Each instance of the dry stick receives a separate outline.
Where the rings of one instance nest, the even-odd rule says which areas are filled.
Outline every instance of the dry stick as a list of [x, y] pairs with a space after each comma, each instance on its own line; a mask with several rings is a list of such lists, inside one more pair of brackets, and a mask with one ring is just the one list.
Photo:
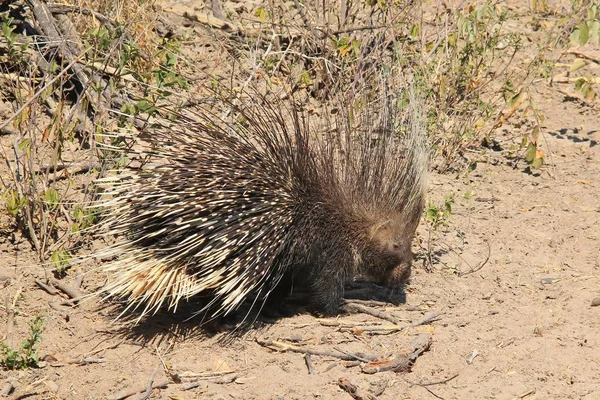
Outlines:
[[589, 60], [595, 63], [600, 64], [600, 59], [599, 57], [595, 57], [579, 51], [575, 50], [568, 50], [564, 53], [575, 55], [581, 58]]
[[459, 277], [462, 277], [472, 273], [474, 273], [482, 269], [488, 262], [490, 258], [491, 254], [491, 247], [489, 243], [490, 242], [487, 242], [488, 248], [488, 254], [486, 258], [479, 266], [474, 269], [471, 269], [471, 271], [469, 271], [462, 273], [459, 274]]
[[370, 307], [386, 307], [394, 304], [388, 302], [375, 300], [350, 299], [352, 300], [346, 300], [346, 303], [358, 304]]
[[80, 289], [83, 283], [84, 277], [85, 277], [84, 273], [80, 273], [80, 274], [76, 276], [75, 280], [75, 284], [77, 289]]
[[405, 381], [406, 382], [413, 386], [420, 386], [424, 387], [425, 386], [429, 386], [447, 383], [448, 382], [454, 379], [459, 376], [459, 373], [455, 373], [455, 374], [447, 378], [435, 381], [427, 382], [423, 383], [411, 381], [404, 379]]
[[314, 370], [313, 369], [311, 359], [311, 355], [309, 354], [304, 354], [303, 358], [304, 358], [306, 366], [307, 366], [308, 373], [309, 375], [314, 374]]
[[303, 348], [296, 346], [287, 344], [282, 342], [274, 341], [265, 341], [257, 339], [256, 338], [256, 342], [260, 345], [271, 349], [277, 351], [284, 352], [288, 351], [297, 353], [315, 355], [336, 358], [346, 361], [351, 361], [355, 360], [355, 357], [342, 353], [337, 352], [333, 352], [318, 350], [307, 348]]
[[114, 344], [110, 345], [97, 349], [91, 351], [85, 354], [84, 357], [89, 357], [91, 356], [110, 349], [114, 349], [116, 348], [125, 342], [125, 339], [124, 339]]
[[186, 372], [182, 372], [178, 374], [180, 378], [184, 379], [187, 378], [208, 378], [217, 377], [237, 372], [239, 371], [234, 370], [230, 370], [228, 371], [206, 372], [202, 373]]
[[147, 385], [146, 390], [144, 394], [137, 399], [140, 400], [146, 400], [151, 396], [152, 392], [152, 385], [154, 381], [154, 378], [156, 374], [157, 370], [155, 369], [150, 378]]
[[0, 125], [0, 130], [5, 128], [7, 126], [29, 106], [44, 92], [64, 75], [77, 63], [81, 60], [77, 57], [71, 62], [60, 72], [46, 84], [34, 94], [31, 98], [20, 107], [7, 119]]
[[374, 362], [367, 364], [362, 367], [362, 372], [368, 374], [374, 374], [379, 372], [390, 371], [399, 372], [404, 371], [408, 371], [416, 359], [430, 347], [432, 340], [431, 334], [423, 334], [416, 337], [408, 346], [409, 352], [397, 356], [395, 360], [386, 362]]
[[74, 5], [61, 4], [57, 3], [48, 3], [47, 6], [49, 10], [52, 14], [59, 14], [74, 13], [79, 12], [82, 14], [92, 16], [98, 20], [103, 24], [108, 26], [114, 28], [116, 25], [115, 21], [95, 11], [82, 7]]
[[83, 297], [83, 294], [76, 288], [72, 287], [64, 282], [60, 281], [57, 281], [53, 282], [55, 287], [56, 287], [66, 294], [72, 299], [75, 301], [78, 299]]
[[196, 381], [194, 382], [189, 382], [182, 384], [181, 389], [185, 391], [188, 390], [194, 389], [199, 387], [203, 387], [201, 388], [204, 389], [208, 388], [208, 384], [206, 382], [202, 381]]
[[387, 313], [364, 305], [346, 302], [340, 309], [347, 312], [358, 312], [366, 314], [382, 319], [389, 321], [395, 324], [399, 323], [398, 319]]
[[368, 362], [377, 360], [379, 357], [375, 355], [366, 354], [356, 354], [347, 352], [340, 349], [334, 346], [334, 350], [352, 357], [356, 360], [363, 362]]
[[355, 385], [351, 383], [348, 379], [344, 378], [340, 378], [338, 381], [338, 386], [343, 390], [347, 392], [353, 399], [358, 400], [376, 400], [376, 397], [368, 393], [364, 393]]
[[49, 184], [54, 183], [69, 178], [73, 176], [84, 174], [89, 172], [93, 169], [100, 169], [100, 164], [94, 163], [87, 163], [81, 166], [74, 170], [68, 172], [68, 173], [53, 177], [49, 177], [48, 180]]
[[[124, 389], [114, 394], [107, 396], [107, 400], [121, 400], [141, 392], [145, 392], [147, 388], [147, 384], [139, 384], [130, 388]], [[167, 387], [169, 383], [169, 379], [163, 378], [155, 382], [152, 383], [152, 389], [159, 388]]]
[[35, 279], [35, 282], [38, 286], [49, 294], [51, 295], [55, 295], [58, 294], [58, 291], [52, 287], [48, 285], [47, 285], [40, 280], [39, 279]]
[[81, 365], [94, 364], [105, 363], [108, 361], [107, 360], [100, 358], [95, 358], [89, 357], [87, 358], [71, 359], [67, 361], [67, 364], [76, 364]]
[[[58, 43], [61, 54], [68, 61], [77, 59], [69, 47], [68, 42], [63, 37], [58, 30], [56, 21], [46, 4], [38, 0], [26, 0], [31, 9], [43, 32], [47, 36], [50, 41], [54, 41]], [[82, 66], [76, 63], [73, 63], [72, 68], [75, 74], [82, 85], [85, 86], [89, 79], [86, 75]], [[86, 94], [86, 95], [91, 102], [93, 99]]]
[[339, 331], [355, 331], [357, 330], [363, 332], [390, 332], [400, 331], [409, 328], [413, 328], [422, 325], [424, 325], [439, 319], [441, 315], [439, 312], [433, 312], [428, 314], [427, 314], [421, 319], [412, 323], [399, 325], [378, 325], [356, 326], [341, 327]]
[[9, 293], [6, 294], [5, 301], [5, 306], [7, 314], [7, 319], [6, 338], [5, 342], [9, 348], [12, 348], [13, 344], [14, 317], [14, 310], [12, 306]]

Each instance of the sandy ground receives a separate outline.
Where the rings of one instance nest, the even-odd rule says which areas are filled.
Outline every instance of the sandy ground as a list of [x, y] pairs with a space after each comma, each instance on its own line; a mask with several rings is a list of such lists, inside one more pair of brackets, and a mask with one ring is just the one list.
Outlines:
[[[420, 227], [421, 250], [403, 304], [376, 307], [403, 322], [415, 322], [432, 313], [440, 313], [437, 321], [389, 334], [377, 334], [333, 326], [306, 312], [267, 323], [232, 342], [222, 343], [222, 334], [210, 335], [182, 317], [161, 316], [132, 330], [113, 323], [111, 311], [92, 301], [60, 312], [47, 305], [58, 298], [41, 290], [33, 280], [43, 276], [43, 269], [32, 265], [35, 259], [25, 242], [4, 238], [0, 244], [0, 299], [20, 293], [13, 335], [19, 342], [26, 337], [30, 317], [41, 314], [46, 324], [39, 347], [43, 368], [16, 372], [0, 371], [0, 387], [10, 380], [16, 389], [11, 398], [100, 399], [136, 385], [145, 388], [149, 381], [169, 383], [151, 392], [154, 399], [351, 399], [337, 384], [345, 378], [362, 392], [380, 399], [600, 399], [600, 308], [591, 305], [600, 294], [600, 116], [541, 83], [534, 92], [538, 106], [546, 117], [543, 147], [547, 154], [547, 166], [532, 174], [523, 161], [515, 161], [491, 150], [471, 154], [476, 167], [467, 174], [431, 174], [430, 197], [437, 200], [450, 193], [456, 194], [450, 226], [434, 235], [435, 269], [426, 273], [421, 262], [425, 252], [427, 231]], [[372, 354], [386, 360], [407, 352], [407, 346], [420, 335], [431, 336], [431, 348], [417, 358], [410, 372], [365, 374], [360, 367], [329, 356], [311, 355], [312, 373], [308, 371], [303, 353], [275, 352], [257, 343], [257, 339], [279, 341], [303, 348]], [[354, 327], [385, 322], [371, 315], [340, 315], [338, 322]], [[519, 135], [508, 126], [499, 139], [504, 145], [518, 141]], [[90, 290], [98, 286], [98, 277], [85, 277], [82, 290]], [[65, 281], [72, 283], [78, 274], [93, 269], [86, 265], [70, 272]], [[0, 326], [4, 326], [7, 316], [5, 307], [0, 308]], [[198, 387], [184, 391], [184, 383], [202, 381]], [[461, 274], [481, 265], [489, 257], [488, 261], [475, 273]], [[88, 363], [71, 363], [85, 358]]]

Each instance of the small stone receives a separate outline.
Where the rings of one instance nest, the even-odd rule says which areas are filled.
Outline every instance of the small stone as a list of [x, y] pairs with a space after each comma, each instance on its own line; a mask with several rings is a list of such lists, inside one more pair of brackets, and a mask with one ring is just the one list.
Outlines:
[[490, 310], [489, 313], [489, 315], [495, 315], [499, 313], [499, 311], [497, 310]]
[[558, 279], [550, 277], [546, 277], [541, 279], [541, 283], [544, 285], [549, 285], [558, 282]]
[[592, 300], [591, 305], [593, 307], [600, 306], [600, 297], [597, 297]]
[[294, 343], [297, 343], [302, 341], [302, 335], [298, 334], [294, 334], [290, 336], [290, 341]]

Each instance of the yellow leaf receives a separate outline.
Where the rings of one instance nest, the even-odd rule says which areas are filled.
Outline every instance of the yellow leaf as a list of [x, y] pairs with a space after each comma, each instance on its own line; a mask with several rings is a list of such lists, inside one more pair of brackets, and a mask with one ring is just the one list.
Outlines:
[[578, 58], [574, 60], [569, 69], [571, 73], [578, 70], [583, 67], [587, 64], [585, 60]]

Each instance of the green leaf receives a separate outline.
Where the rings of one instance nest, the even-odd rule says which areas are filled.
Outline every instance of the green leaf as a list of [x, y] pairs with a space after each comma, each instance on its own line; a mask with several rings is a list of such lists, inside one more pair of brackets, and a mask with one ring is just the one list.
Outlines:
[[413, 39], [417, 39], [420, 35], [420, 25], [416, 24], [413, 24], [411, 28], [410, 35]]
[[595, 19], [592, 23], [591, 27], [591, 31], [590, 35], [591, 41], [594, 45], [600, 45], [600, 21], [596, 20]]
[[50, 188], [45, 191], [44, 195], [44, 199], [50, 210], [53, 210], [58, 206], [60, 198], [59, 194], [57, 190], [53, 188]]
[[578, 28], [574, 29], [570, 36], [571, 45], [576, 46], [579, 41], [580, 32]]
[[581, 23], [578, 25], [579, 33], [579, 43], [582, 47], [584, 45], [588, 42], [589, 36], [589, 28], [587, 24], [585, 23]]
[[525, 153], [525, 159], [527, 163], [531, 165], [535, 159], [535, 158], [537, 147], [534, 143], [530, 142]]
[[254, 16], [258, 18], [261, 23], [263, 23], [267, 22], [268, 16], [267, 12], [266, 11], [263, 7], [259, 7], [255, 10], [254, 15]]
[[541, 167], [544, 163], [544, 161], [543, 157], [536, 156], [536, 157], [531, 164], [531, 167], [535, 169], [537, 169]]

